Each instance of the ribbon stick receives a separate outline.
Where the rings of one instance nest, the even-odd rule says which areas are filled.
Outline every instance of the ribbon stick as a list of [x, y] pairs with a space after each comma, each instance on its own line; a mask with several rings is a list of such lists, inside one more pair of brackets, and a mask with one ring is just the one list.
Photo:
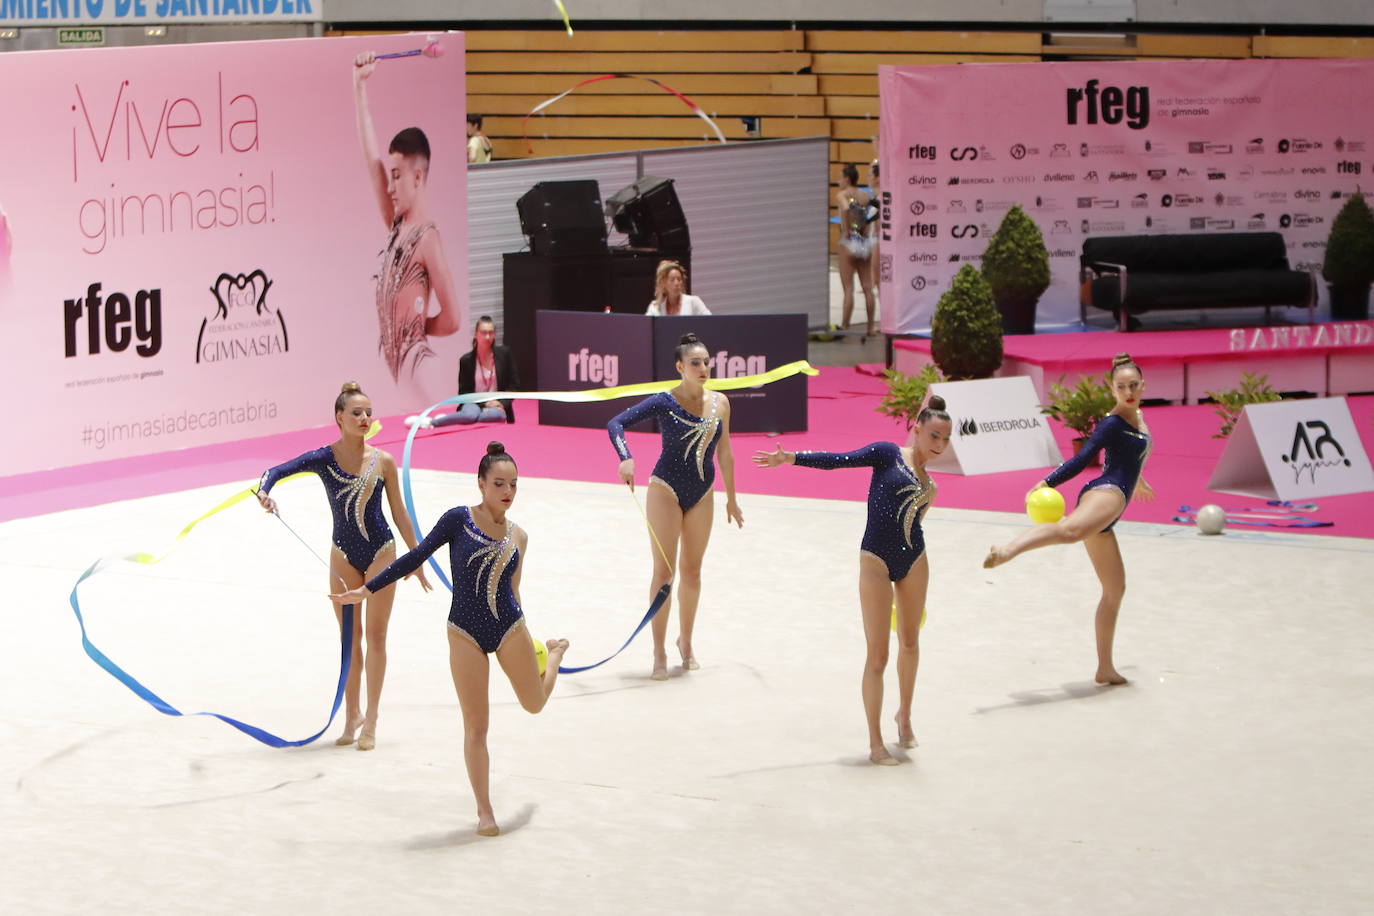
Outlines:
[[425, 47], [403, 51], [380, 54], [375, 56], [376, 60], [398, 59], [417, 56], [421, 56], [436, 59], [443, 55], [443, 46], [441, 42], [435, 40], [427, 43]]

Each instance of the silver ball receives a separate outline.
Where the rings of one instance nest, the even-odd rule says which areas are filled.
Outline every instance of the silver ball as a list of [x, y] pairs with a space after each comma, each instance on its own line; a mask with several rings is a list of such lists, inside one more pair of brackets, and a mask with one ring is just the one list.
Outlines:
[[1216, 535], [1222, 533], [1226, 524], [1226, 518], [1224, 510], [1215, 504], [1208, 504], [1198, 510], [1196, 516], [1196, 523], [1199, 530], [1205, 535]]

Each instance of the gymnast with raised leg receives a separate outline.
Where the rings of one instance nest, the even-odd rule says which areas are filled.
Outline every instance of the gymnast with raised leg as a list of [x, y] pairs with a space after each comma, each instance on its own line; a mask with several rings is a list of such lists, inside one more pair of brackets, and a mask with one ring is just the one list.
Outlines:
[[361, 587], [329, 596], [338, 605], [353, 603], [390, 587], [396, 580], [417, 570], [436, 550], [448, 543], [453, 590], [447, 626], [451, 672], [463, 719], [465, 763], [477, 806], [479, 836], [497, 836], [499, 832], [489, 794], [490, 759], [486, 741], [489, 721], [489, 654], [495, 654], [525, 711], [540, 713], [554, 689], [562, 659], [569, 645], [568, 640], [548, 640], [546, 669], [541, 676], [533, 644], [526, 628], [519, 593], [523, 560], [528, 551], [528, 536], [507, 514], [518, 489], [517, 465], [500, 442], [490, 442], [478, 468], [479, 505], [454, 507], [446, 512], [418, 546], [393, 562]]
[[[611, 441], [620, 459], [619, 476], [633, 490], [635, 463], [624, 436], [625, 428], [652, 418], [658, 420], [663, 447], [649, 479], [646, 498], [653, 569], [649, 600], [674, 578], [667, 558], [677, 555], [677, 600], [680, 617], [677, 644], [685, 671], [698, 669], [692, 641], [701, 587], [701, 569], [713, 522], [712, 487], [715, 475], [713, 452], [717, 456], [727, 496], [727, 519], [742, 527], [744, 520], [736, 499], [733, 456], [729, 434], [730, 404], [726, 396], [705, 389], [712, 363], [706, 347], [692, 332], [682, 336], [674, 354], [682, 382], [668, 392], [660, 392], [617, 415], [607, 424]], [[669, 611], [666, 604], [652, 622], [654, 653], [651, 679], [667, 680], [666, 639]]]
[[[270, 513], [277, 513], [277, 503], [268, 495], [280, 479], [302, 472], [315, 473], [325, 485], [333, 515], [332, 549], [330, 553], [331, 590], [340, 582], [349, 587], [361, 584], [367, 576], [375, 575], [396, 557], [394, 540], [381, 508], [381, 493], [385, 489], [392, 516], [406, 544], [413, 547], [417, 541], [402, 500], [396, 463], [390, 454], [364, 442], [372, 421], [372, 404], [356, 382], [345, 382], [335, 402], [335, 420], [340, 429], [340, 440], [265, 471], [256, 493], [259, 503]], [[366, 606], [366, 655], [363, 649], [364, 615], [360, 604], [354, 617], [352, 657], [345, 689], [345, 725], [336, 745], [354, 744], [354, 733], [361, 727], [356, 747], [361, 751], [373, 750], [387, 658], [386, 637], [395, 590], [388, 588], [372, 596]], [[367, 713], [360, 710], [360, 684], [364, 670], [367, 678]], [[424, 590], [431, 589], [421, 569], [416, 576]], [[335, 609], [342, 627], [342, 611]]]
[[1112, 655], [1116, 621], [1125, 590], [1125, 569], [1113, 529], [1131, 499], [1153, 501], [1155, 494], [1141, 474], [1152, 440], [1140, 407], [1144, 384], [1141, 370], [1126, 353], [1114, 357], [1109, 376], [1110, 386], [1116, 402], [1111, 412], [1096, 425], [1081, 450], [1036, 485], [1031, 492], [1043, 486], [1056, 487], [1080, 473], [1099, 451], [1106, 453], [1102, 473], [1083, 486], [1075, 510], [1057, 523], [1034, 525], [1005, 545], [991, 547], [983, 565], [988, 568], [999, 566], [1026, 551], [1052, 544], [1083, 542], [1103, 589], [1094, 620], [1098, 661], [1095, 682], [1115, 686], [1128, 682], [1115, 668]]
[[859, 554], [859, 595], [867, 650], [860, 688], [867, 722], [871, 763], [893, 767], [899, 762], [884, 746], [880, 725], [884, 676], [888, 659], [891, 610], [895, 600], [899, 652], [897, 661], [899, 698], [896, 720], [899, 746], [907, 749], [917, 744], [910, 720], [919, 656], [919, 627], [928, 589], [929, 571], [921, 522], [938, 489], [925, 469], [928, 461], [942, 453], [949, 444], [951, 422], [943, 399], [933, 395], [919, 414], [904, 448], [890, 442], [877, 442], [847, 453], [776, 451], [755, 453], [754, 463], [766, 469], [786, 464], [823, 469], [869, 467], [872, 473], [867, 503], [867, 523]]

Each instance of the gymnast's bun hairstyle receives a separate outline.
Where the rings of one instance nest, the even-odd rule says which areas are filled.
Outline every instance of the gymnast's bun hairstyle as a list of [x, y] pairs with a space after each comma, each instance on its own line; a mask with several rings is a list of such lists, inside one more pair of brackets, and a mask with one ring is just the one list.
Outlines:
[[917, 417], [917, 423], [922, 424], [931, 419], [950, 421], [950, 417], [946, 410], [946, 401], [938, 395], [931, 395], [925, 406], [919, 413]]
[[506, 452], [504, 444], [499, 441], [491, 440], [487, 445], [485, 454], [479, 463], [478, 474], [479, 478], [483, 479], [487, 477], [490, 468], [495, 464], [504, 461], [515, 465], [514, 459]]
[[1118, 371], [1123, 368], [1127, 368], [1134, 369], [1139, 376], [1143, 379], [1143, 373], [1140, 368], [1134, 361], [1128, 353], [1122, 352], [1113, 357], [1109, 377], [1113, 379]]
[[343, 383], [339, 395], [337, 396], [334, 409], [336, 413], [343, 411], [346, 405], [348, 398], [355, 395], [366, 397], [359, 384], [355, 381], [348, 381]]
[[684, 333], [680, 338], [679, 343], [675, 349], [675, 361], [682, 362], [687, 352], [694, 347], [699, 347], [707, 349], [705, 344], [692, 332]]

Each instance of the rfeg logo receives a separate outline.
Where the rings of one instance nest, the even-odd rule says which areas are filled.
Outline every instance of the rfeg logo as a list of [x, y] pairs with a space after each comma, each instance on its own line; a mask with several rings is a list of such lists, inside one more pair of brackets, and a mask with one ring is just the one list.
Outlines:
[[[1327, 423], [1319, 420], [1301, 421], [1296, 423], [1290, 451], [1281, 456], [1281, 461], [1290, 466], [1294, 473], [1294, 483], [1300, 482], [1305, 475], [1309, 483], [1315, 485], [1317, 472], [1323, 469], [1352, 465], [1342, 447], [1332, 434]], [[1327, 457], [1326, 450], [1329, 446], [1336, 453], [1336, 457]], [[1309, 435], [1310, 430], [1315, 436]]]

